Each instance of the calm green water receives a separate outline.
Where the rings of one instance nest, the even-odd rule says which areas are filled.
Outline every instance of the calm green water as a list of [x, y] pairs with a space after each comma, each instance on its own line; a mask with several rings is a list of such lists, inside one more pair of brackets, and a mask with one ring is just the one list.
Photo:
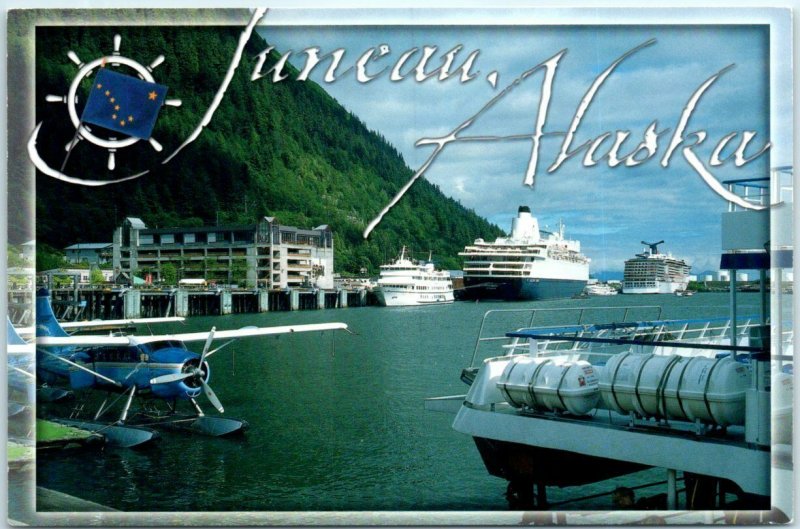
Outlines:
[[[699, 294], [689, 298], [670, 296], [626, 296], [526, 303], [469, 303], [413, 308], [363, 308], [192, 318], [186, 326], [165, 326], [162, 332], [230, 328], [330, 321], [345, 321], [357, 335], [331, 332], [242, 340], [211, 357], [212, 386], [226, 408], [226, 416], [247, 419], [251, 427], [243, 438], [219, 439], [166, 432], [154, 447], [141, 450], [106, 450], [102, 453], [66, 452], [39, 454], [36, 484], [125, 511], [474, 510], [505, 510], [505, 481], [488, 475], [471, 438], [451, 430], [452, 415], [424, 411], [425, 397], [466, 393], [466, 387], [459, 379], [460, 370], [469, 364], [482, 315], [488, 309], [662, 305], [664, 318], [724, 316], [727, 310], [728, 294]], [[616, 485], [632, 485], [663, 479], [662, 474], [649, 471], [586, 487], [549, 490], [549, 499], [554, 502], [612, 490]], [[562, 509], [611, 508], [609, 496], [564, 505]], [[758, 294], [741, 294], [739, 300], [742, 312], [757, 313]], [[556, 311], [543, 314], [536, 324], [567, 323]], [[598, 309], [584, 316], [584, 321], [606, 319], [617, 310]], [[209, 413], [213, 409], [202, 396], [200, 402]], [[656, 317], [652, 312], [643, 312], [641, 318]]]

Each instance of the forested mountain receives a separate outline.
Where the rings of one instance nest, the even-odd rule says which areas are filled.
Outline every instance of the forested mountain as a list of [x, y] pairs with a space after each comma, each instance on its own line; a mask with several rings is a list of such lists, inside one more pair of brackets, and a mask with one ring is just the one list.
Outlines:
[[[261, 216], [275, 216], [282, 223], [306, 228], [328, 223], [334, 229], [337, 271], [356, 272], [363, 266], [373, 272], [405, 244], [426, 257], [429, 248], [442, 267], [459, 268], [458, 251], [477, 237], [494, 238], [501, 231], [448, 197], [427, 181], [420, 180], [365, 241], [362, 237], [363, 229], [413, 173], [396, 150], [313, 82], [249, 80], [257, 55], [268, 45], [254, 33], [238, 70], [214, 118], [198, 139], [167, 164], [160, 164], [196, 127], [223, 79], [241, 33], [241, 27], [82, 27], [39, 27], [36, 40], [37, 122], [44, 121], [38, 143], [43, 156], [52, 166], [59, 167], [74, 131], [64, 104], [44, 102], [48, 94], [65, 95], [78, 68], [66, 57], [71, 49], [84, 62], [109, 54], [115, 33], [122, 36], [121, 54], [146, 65], [162, 53], [167, 60], [153, 71], [157, 82], [169, 86], [168, 98], [181, 98], [182, 107], [163, 107], [152, 136], [165, 147], [159, 155], [145, 142], [116, 152], [116, 171], [107, 171], [107, 152], [82, 140], [69, 157], [65, 173], [85, 178], [95, 174], [106, 180], [150, 168], [150, 174], [132, 181], [98, 188], [67, 184], [40, 174], [37, 178], [37, 241], [61, 248], [73, 243], [110, 241], [115, 227], [127, 216], [141, 217], [151, 228], [226, 223], [253, 223]], [[91, 77], [82, 83], [83, 95], [90, 89]]]

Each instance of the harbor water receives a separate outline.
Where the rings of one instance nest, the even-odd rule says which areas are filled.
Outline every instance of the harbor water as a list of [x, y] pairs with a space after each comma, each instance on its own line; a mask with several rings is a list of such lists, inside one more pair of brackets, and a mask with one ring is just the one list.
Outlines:
[[[490, 309], [661, 305], [663, 319], [727, 316], [728, 294], [700, 293], [690, 298], [665, 295], [619, 296], [544, 302], [459, 302], [449, 305], [401, 308], [375, 307], [189, 318], [186, 324], [153, 328], [158, 332], [183, 332], [216, 329], [337, 321], [346, 322], [354, 334], [325, 332], [241, 340], [210, 357], [212, 387], [225, 407], [225, 416], [248, 420], [250, 427], [244, 436], [221, 439], [168, 431], [152, 446], [135, 450], [126, 449], [39, 451], [36, 484], [123, 511], [437, 511], [507, 510], [505, 480], [488, 475], [472, 439], [451, 429], [452, 415], [424, 410], [424, 398], [465, 393], [467, 388], [459, 379], [461, 369], [469, 365], [483, 314]], [[662, 471], [651, 470], [583, 487], [548, 489], [548, 499], [553, 503], [594, 496], [560, 505], [559, 510], [612, 509], [610, 493], [616, 486], [634, 486], [665, 479]], [[759, 294], [739, 294], [739, 314], [758, 314]], [[562, 323], [558, 311], [547, 311], [537, 325]], [[203, 396], [199, 402], [208, 413], [215, 411]], [[56, 408], [66, 415], [71, 404]]]

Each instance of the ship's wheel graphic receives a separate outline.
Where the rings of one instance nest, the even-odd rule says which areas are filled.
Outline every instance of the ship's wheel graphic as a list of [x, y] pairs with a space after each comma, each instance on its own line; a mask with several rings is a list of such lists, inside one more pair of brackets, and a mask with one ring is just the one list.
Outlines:
[[[108, 162], [107, 166], [110, 171], [115, 169], [115, 154], [118, 149], [129, 147], [142, 140], [137, 137], [129, 136], [122, 138], [110, 135], [103, 137], [97, 134], [86, 124], [81, 121], [77, 108], [79, 101], [78, 90], [82, 81], [92, 75], [97, 68], [107, 67], [118, 68], [122, 66], [132, 69], [139, 78], [150, 83], [156, 83], [152, 71], [165, 61], [164, 55], [159, 55], [147, 66], [120, 54], [121, 36], [117, 34], [113, 39], [113, 51], [111, 55], [98, 58], [86, 63], [81, 60], [74, 51], [70, 50], [67, 54], [70, 60], [78, 66], [79, 70], [73, 79], [66, 96], [52, 95], [46, 95], [46, 102], [66, 104], [70, 119], [75, 129], [75, 135], [65, 147], [68, 156], [75, 147], [81, 140], [85, 140], [108, 151]], [[162, 152], [162, 145], [151, 136], [147, 141], [155, 151]], [[177, 107], [181, 106], [181, 99], [167, 99], [162, 103], [166, 106]]]

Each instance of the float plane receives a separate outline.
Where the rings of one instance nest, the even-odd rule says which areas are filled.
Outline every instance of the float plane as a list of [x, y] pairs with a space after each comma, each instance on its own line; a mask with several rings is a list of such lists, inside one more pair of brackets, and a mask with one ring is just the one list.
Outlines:
[[[348, 329], [345, 323], [332, 323], [261, 327], [245, 327], [241, 329], [186, 333], [162, 335], [114, 335], [108, 336], [86, 335], [70, 335], [57, 320], [51, 308], [49, 293], [43, 288], [37, 293], [36, 322], [37, 374], [40, 382], [49, 383], [66, 380], [73, 390], [92, 389], [121, 394], [124, 398], [121, 414], [111, 423], [98, 421], [112, 406], [106, 398], [91, 420], [63, 419], [58, 420], [77, 427], [94, 431], [102, 430], [109, 443], [121, 446], [134, 446], [156, 438], [158, 433], [148, 427], [155, 425], [182, 429], [213, 436], [220, 436], [243, 430], [247, 425], [246, 421], [205, 415], [197, 401], [202, 393], [220, 413], [225, 412], [222, 404], [209, 385], [211, 371], [207, 359], [237, 339], [290, 333]], [[129, 418], [134, 396], [165, 401], [169, 411], [144, 408]], [[192, 414], [178, 414], [176, 408], [179, 401], [189, 401], [194, 409]], [[200, 354], [189, 350], [185, 344], [192, 342], [204, 343]], [[210, 348], [215, 340], [228, 340], [215, 348]]]

